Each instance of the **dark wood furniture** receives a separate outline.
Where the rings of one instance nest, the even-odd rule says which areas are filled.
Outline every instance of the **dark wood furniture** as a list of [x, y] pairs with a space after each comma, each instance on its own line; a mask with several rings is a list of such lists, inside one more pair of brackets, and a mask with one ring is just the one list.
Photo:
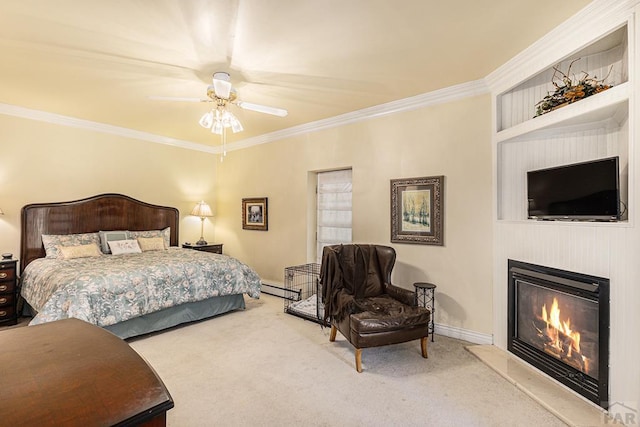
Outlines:
[[0, 326], [15, 325], [17, 322], [18, 313], [17, 308], [17, 260], [13, 259], [7, 260], [3, 258], [0, 262]]
[[127, 343], [101, 328], [77, 319], [65, 319], [36, 326], [14, 328], [0, 332], [0, 365], [5, 368], [0, 376], [0, 389], [2, 393], [2, 412], [0, 416], [0, 425], [41, 425], [88, 426], [92, 425], [153, 426], [166, 426], [166, 412], [175, 405], [162, 381], [154, 371]]
[[222, 250], [223, 244], [207, 244], [203, 245], [189, 244], [186, 243], [181, 246], [184, 248], [207, 252], [219, 254], [222, 254]]
[[42, 241], [42, 234], [49, 234], [55, 235], [98, 232], [104, 230], [123, 230], [138, 231], [160, 229], [171, 227], [170, 242], [171, 246], [178, 246], [179, 211], [175, 208], [155, 205], [143, 202], [121, 194], [107, 193], [75, 201], [63, 202], [30, 204], [22, 207], [20, 273], [32, 260], [46, 256]]
[[[170, 239], [170, 246], [178, 246], [178, 235], [179, 213], [176, 208], [149, 204], [121, 194], [109, 193], [74, 201], [30, 204], [22, 208], [20, 274], [31, 261], [46, 256], [42, 241], [42, 234], [72, 234], [116, 230], [138, 231], [171, 228]], [[121, 338], [127, 338], [166, 329], [184, 323], [211, 317], [231, 311], [245, 308], [244, 295], [240, 294], [220, 296], [167, 308], [104, 327]]]

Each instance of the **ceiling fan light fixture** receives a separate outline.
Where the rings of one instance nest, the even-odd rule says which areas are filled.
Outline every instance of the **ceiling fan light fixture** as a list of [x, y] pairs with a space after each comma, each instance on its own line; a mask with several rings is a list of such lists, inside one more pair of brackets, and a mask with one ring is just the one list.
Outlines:
[[224, 127], [221, 121], [218, 121], [216, 120], [211, 127], [211, 132], [215, 134], [222, 135]]
[[234, 116], [234, 120], [231, 120], [231, 128], [233, 132], [234, 133], [235, 133], [243, 131], [243, 128], [240, 122]]
[[215, 94], [220, 98], [229, 99], [231, 93], [232, 85], [230, 81], [230, 74], [223, 72], [216, 72], [213, 76], [213, 83]]
[[207, 128], [211, 128], [213, 123], [213, 113], [214, 112], [210, 111], [209, 112], [204, 114], [199, 121], [199, 123], [202, 127]]

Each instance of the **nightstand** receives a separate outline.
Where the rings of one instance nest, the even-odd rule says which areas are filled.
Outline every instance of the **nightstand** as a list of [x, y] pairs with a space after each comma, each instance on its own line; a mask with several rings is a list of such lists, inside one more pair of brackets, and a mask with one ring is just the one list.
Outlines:
[[208, 244], [204, 245], [186, 244], [186, 243], [181, 246], [184, 248], [190, 249], [207, 252], [219, 254], [222, 254], [222, 250], [223, 244]]
[[12, 325], [16, 325], [18, 316], [17, 309], [17, 259], [12, 259], [6, 260], [4, 259], [0, 261], [0, 326]]

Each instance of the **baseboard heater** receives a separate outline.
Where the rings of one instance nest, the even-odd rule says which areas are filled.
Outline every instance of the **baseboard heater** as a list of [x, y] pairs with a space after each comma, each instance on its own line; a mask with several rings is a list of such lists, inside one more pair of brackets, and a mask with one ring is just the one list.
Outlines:
[[265, 283], [263, 282], [261, 285], [261, 292], [269, 295], [276, 296], [282, 298], [296, 301], [300, 300], [300, 291], [293, 291], [290, 289], [285, 289], [284, 287], [273, 284]]

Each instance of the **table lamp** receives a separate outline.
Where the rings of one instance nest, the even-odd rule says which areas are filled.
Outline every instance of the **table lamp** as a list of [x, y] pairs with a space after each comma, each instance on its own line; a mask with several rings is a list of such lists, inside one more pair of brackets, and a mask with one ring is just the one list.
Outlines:
[[200, 201], [193, 209], [189, 215], [201, 217], [201, 235], [200, 240], [196, 242], [196, 245], [205, 245], [208, 243], [204, 239], [203, 234], [204, 226], [204, 222], [206, 217], [213, 217], [211, 209], [209, 205], [203, 201]]

